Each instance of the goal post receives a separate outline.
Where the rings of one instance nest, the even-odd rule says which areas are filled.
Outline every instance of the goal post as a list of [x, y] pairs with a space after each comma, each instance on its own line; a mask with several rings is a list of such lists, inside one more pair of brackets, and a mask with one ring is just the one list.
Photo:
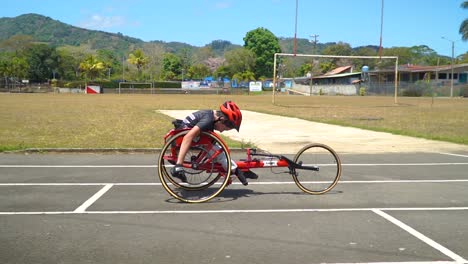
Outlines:
[[275, 94], [277, 89], [278, 79], [278, 73], [277, 69], [278, 61], [278, 56], [291, 57], [317, 58], [336, 59], [380, 59], [378, 60], [384, 59], [388, 59], [395, 60], [394, 69], [394, 103], [397, 104], [398, 102], [398, 56], [355, 56], [333, 55], [324, 55], [302, 54], [278, 53], [274, 53], [274, 67], [272, 97], [272, 103], [275, 104]]
[[139, 88], [146, 86], [151, 89], [150, 90], [151, 94], [153, 94], [153, 83], [151, 82], [119, 82], [119, 84], [118, 93], [121, 94], [121, 90], [124, 88], [128, 88], [132, 89]]

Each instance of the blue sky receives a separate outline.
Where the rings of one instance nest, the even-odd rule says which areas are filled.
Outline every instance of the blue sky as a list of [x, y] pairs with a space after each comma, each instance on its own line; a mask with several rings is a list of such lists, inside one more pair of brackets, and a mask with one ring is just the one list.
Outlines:
[[[92, 0], [67, 1], [59, 0], [15, 0], [2, 3], [0, 17], [13, 17], [28, 13], [37, 13], [74, 26], [122, 34], [148, 41], [155, 40], [182, 42], [197, 46], [204, 46], [214, 40], [227, 40], [235, 44], [243, 45], [243, 39], [248, 31], [261, 27], [266, 28], [279, 37], [295, 37], [296, 0]], [[383, 46], [387, 48], [396, 46], [410, 47], [416, 45], [427, 45], [441, 55], [451, 56], [451, 41], [445, 40], [442, 36], [455, 42], [455, 56], [468, 52], [468, 41], [462, 41], [458, 32], [461, 22], [468, 17], [468, 11], [461, 8], [462, 0], [385, 0], [383, 19]], [[319, 35], [318, 41], [322, 43], [343, 41], [354, 47], [365, 45], [379, 45], [381, 22], [381, 0], [298, 0], [297, 25], [297, 37], [310, 39], [310, 35]]]

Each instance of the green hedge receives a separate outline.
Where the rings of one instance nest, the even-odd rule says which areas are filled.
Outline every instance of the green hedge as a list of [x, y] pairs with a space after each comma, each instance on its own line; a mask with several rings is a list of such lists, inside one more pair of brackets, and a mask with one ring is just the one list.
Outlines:
[[[57, 81], [57, 87], [70, 88], [80, 88], [78, 87], [84, 88], [87, 82], [83, 81], [69, 81], [71, 82], [63, 81], [59, 81], [61, 80]], [[159, 81], [157, 82], [153, 82], [153, 87], [156, 88], [181, 88], [181, 82]], [[119, 88], [119, 82], [117, 81], [97, 81], [93, 82], [88, 82], [88, 85], [92, 84], [93, 85], [98, 85], [104, 88]], [[131, 88], [149, 88], [147, 84], [132, 84]], [[120, 86], [123, 88], [129, 88], [130, 83], [125, 85]]]

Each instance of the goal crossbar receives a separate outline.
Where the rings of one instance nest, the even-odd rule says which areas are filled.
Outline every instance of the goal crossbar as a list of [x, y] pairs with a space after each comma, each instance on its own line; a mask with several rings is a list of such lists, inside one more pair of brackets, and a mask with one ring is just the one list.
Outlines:
[[324, 55], [304, 54], [300, 54], [280, 53], [274, 53], [274, 71], [273, 78], [272, 103], [275, 104], [275, 95], [277, 79], [277, 56], [295, 56], [304, 57], [327, 58], [338, 58], [359, 59], [395, 59], [395, 73], [394, 96], [394, 103], [397, 104], [398, 82], [398, 56], [356, 56], [334, 55]]

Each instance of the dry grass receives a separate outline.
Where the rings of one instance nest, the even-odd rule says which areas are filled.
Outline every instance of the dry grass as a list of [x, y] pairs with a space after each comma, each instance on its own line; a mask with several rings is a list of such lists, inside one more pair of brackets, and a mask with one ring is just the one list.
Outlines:
[[[393, 97], [323, 97], [277, 96], [273, 106], [271, 94], [250, 96], [244, 95], [105, 95], [59, 94], [0, 94], [0, 150], [8, 150], [30, 148], [158, 148], [162, 146], [164, 134], [171, 128], [171, 118], [157, 112], [158, 109], [216, 109], [221, 102], [228, 99], [236, 101], [242, 109], [250, 110], [323, 122], [357, 127], [459, 143], [468, 144], [468, 99], [437, 99], [433, 102], [431, 98], [399, 98], [399, 104], [395, 106]], [[237, 143], [230, 141], [231, 146]]]

